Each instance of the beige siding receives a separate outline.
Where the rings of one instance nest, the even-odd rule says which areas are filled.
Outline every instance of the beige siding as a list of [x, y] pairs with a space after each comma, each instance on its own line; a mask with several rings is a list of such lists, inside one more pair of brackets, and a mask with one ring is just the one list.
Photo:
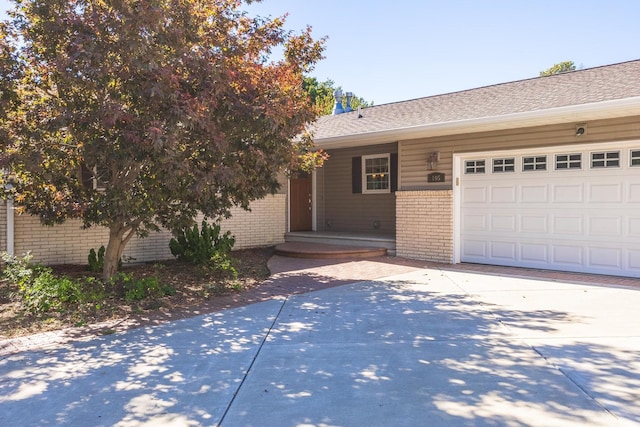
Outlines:
[[[325, 190], [318, 193], [318, 231], [337, 231], [370, 233], [391, 234], [395, 233], [395, 197], [394, 193], [382, 194], [352, 194], [352, 180], [351, 168], [352, 157], [374, 154], [397, 153], [397, 145], [394, 143], [374, 146], [329, 151], [330, 158], [325, 163], [317, 180], [322, 182], [318, 185]], [[379, 228], [374, 228], [374, 224], [379, 224]]]
[[316, 215], [316, 229], [320, 231], [324, 231], [325, 217], [325, 208], [324, 210], [325, 202], [325, 167], [316, 169], [315, 180], [315, 194], [316, 198], [313, 202], [315, 207]]
[[[400, 190], [447, 189], [452, 188], [453, 154], [466, 152], [498, 150], [518, 148], [532, 148], [544, 146], [620, 141], [640, 138], [640, 116], [616, 119], [588, 122], [586, 135], [575, 137], [576, 122], [566, 124], [500, 131], [401, 141], [399, 143], [399, 163], [400, 173], [399, 186]], [[426, 168], [426, 160], [429, 152], [440, 152], [440, 159], [434, 171], [445, 173], [445, 184], [432, 184], [427, 182], [427, 175], [433, 171]]]
[[[99, 227], [82, 229], [80, 221], [71, 221], [51, 227], [42, 226], [37, 218], [29, 215], [15, 216], [15, 254], [19, 255], [29, 251], [33, 253], [35, 261], [47, 264], [86, 264], [89, 250], [107, 244], [109, 234], [105, 228]], [[222, 225], [223, 231], [230, 230], [236, 237], [235, 249], [273, 245], [284, 241], [285, 226], [286, 196], [281, 193], [252, 203], [250, 212], [237, 208], [232, 211], [232, 217], [223, 221]], [[168, 230], [150, 235], [143, 239], [132, 239], [125, 249], [123, 256], [135, 262], [145, 262], [172, 258], [168, 246], [171, 234]]]
[[396, 255], [401, 257], [447, 263], [453, 263], [454, 256], [453, 251], [453, 193], [450, 189], [443, 191], [400, 191], [396, 193], [396, 213], [397, 217], [396, 234]]

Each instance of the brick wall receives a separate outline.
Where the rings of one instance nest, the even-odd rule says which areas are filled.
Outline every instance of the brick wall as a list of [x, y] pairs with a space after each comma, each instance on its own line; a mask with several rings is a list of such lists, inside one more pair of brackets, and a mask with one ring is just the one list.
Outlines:
[[396, 255], [401, 257], [447, 263], [453, 263], [454, 256], [453, 251], [453, 193], [450, 189], [440, 191], [402, 191], [396, 192]]
[[[64, 224], [51, 227], [42, 226], [36, 217], [25, 215], [15, 216], [15, 254], [20, 255], [30, 250], [33, 254], [35, 261], [47, 264], [85, 264], [90, 249], [106, 245], [108, 240], [108, 232], [105, 228], [95, 227], [83, 230], [79, 221], [68, 221]], [[284, 242], [286, 206], [286, 194], [277, 194], [251, 203], [252, 212], [248, 212], [241, 209], [233, 209], [231, 218], [223, 221], [222, 226], [224, 231], [228, 230], [237, 237], [234, 249], [273, 245]], [[134, 258], [136, 263], [173, 258], [167, 246], [172, 234], [168, 231], [156, 232], [143, 239], [133, 238], [126, 247], [123, 256]], [[4, 218], [0, 212], [0, 228]]]
[[286, 217], [287, 199], [285, 194], [278, 194], [255, 201], [250, 205], [252, 210], [248, 212], [241, 209], [235, 209], [232, 213], [232, 217], [223, 221], [222, 226], [223, 230], [229, 230], [236, 238], [235, 249], [275, 245], [284, 242], [284, 235], [286, 231]]

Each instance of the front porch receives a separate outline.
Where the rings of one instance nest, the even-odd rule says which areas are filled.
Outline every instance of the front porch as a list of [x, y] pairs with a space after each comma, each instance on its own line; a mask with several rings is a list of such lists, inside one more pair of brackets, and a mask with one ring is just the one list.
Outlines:
[[285, 233], [285, 243], [276, 247], [276, 253], [284, 256], [314, 258], [364, 257], [368, 257], [390, 255], [395, 256], [395, 235], [340, 232], [324, 232], [300, 231]]

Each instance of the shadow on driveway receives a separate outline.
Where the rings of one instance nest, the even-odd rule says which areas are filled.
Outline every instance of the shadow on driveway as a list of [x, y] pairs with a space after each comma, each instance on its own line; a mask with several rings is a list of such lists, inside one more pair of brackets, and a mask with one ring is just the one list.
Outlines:
[[[382, 280], [363, 282], [272, 299], [264, 302], [41, 351], [23, 352], [0, 359], [0, 424], [16, 426], [56, 425], [135, 426], [144, 425], [303, 426], [590, 426], [633, 425], [640, 417], [640, 336], [622, 336], [573, 338], [562, 335], [564, 328], [590, 324], [591, 317], [571, 310], [530, 307], [515, 310], [521, 294], [541, 284], [508, 279], [427, 269]], [[472, 288], [475, 283], [496, 283], [513, 289], [490, 293]], [[616, 289], [632, 304], [636, 303], [638, 291]], [[576, 298], [586, 291], [579, 284], [566, 291]], [[504, 300], [506, 292], [513, 292], [514, 301]], [[503, 303], [492, 302], [492, 295], [503, 297]]]

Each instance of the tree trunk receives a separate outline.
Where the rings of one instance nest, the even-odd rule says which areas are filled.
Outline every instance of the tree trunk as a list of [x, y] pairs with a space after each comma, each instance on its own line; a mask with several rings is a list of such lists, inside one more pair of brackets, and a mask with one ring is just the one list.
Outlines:
[[123, 239], [124, 234], [124, 230], [122, 226], [111, 226], [109, 233], [109, 240], [104, 254], [103, 275], [103, 281], [106, 283], [117, 273], [118, 265], [122, 255], [126, 243]]

